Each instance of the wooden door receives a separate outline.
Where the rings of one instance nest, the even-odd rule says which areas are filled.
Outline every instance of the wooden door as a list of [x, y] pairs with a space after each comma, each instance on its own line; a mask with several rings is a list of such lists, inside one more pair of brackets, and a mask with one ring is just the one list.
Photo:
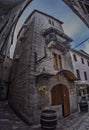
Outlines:
[[52, 105], [59, 105], [63, 104], [63, 101], [62, 90], [61, 86], [57, 85], [58, 86], [53, 87], [51, 91], [52, 103]]
[[70, 108], [69, 95], [68, 88], [64, 86], [62, 86], [63, 99], [63, 116], [65, 117], [69, 115], [70, 113]]
[[62, 112], [64, 117], [68, 116], [70, 113], [70, 108], [69, 95], [68, 88], [65, 86], [61, 84], [59, 85], [57, 85], [52, 88], [51, 93], [52, 104], [50, 104], [54, 106], [57, 105], [62, 105]]

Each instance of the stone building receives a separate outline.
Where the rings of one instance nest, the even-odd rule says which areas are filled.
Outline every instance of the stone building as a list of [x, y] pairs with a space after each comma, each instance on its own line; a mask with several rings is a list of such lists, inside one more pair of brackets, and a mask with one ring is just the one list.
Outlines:
[[77, 111], [77, 103], [76, 88], [73, 81], [77, 80], [77, 79], [73, 72], [73, 68], [72, 63], [70, 59], [71, 57], [69, 51], [72, 40], [70, 37], [65, 34], [62, 26], [63, 22], [49, 15], [39, 11], [35, 10], [34, 10], [28, 18], [24, 24], [18, 35], [18, 40], [15, 51], [14, 55], [14, 59], [12, 69], [11, 81], [10, 94], [10, 103], [13, 108], [23, 117], [31, 124], [34, 124], [39, 123], [42, 110], [47, 109], [51, 109], [56, 110], [58, 118], [61, 117], [65, 117], [76, 111]]
[[9, 57], [5, 57], [5, 55], [0, 55], [0, 100], [4, 100], [7, 99], [9, 91], [10, 81], [10, 75], [11, 71], [12, 61]]
[[76, 15], [78, 15], [81, 19], [87, 26], [89, 29], [89, 1], [87, 0], [63, 0], [73, 11]]
[[[6, 1], [2, 2], [0, 2], [2, 8], [1, 9], [0, 11], [0, 53], [5, 55], [9, 55], [10, 52], [9, 52], [11, 44], [13, 44], [13, 40], [14, 32], [17, 22], [19, 18], [23, 12], [24, 10], [27, 6], [32, 0], [25, 1], [21, 0], [16, 1], [18, 0], [16, 0], [14, 3], [12, 0], [8, 0], [7, 2], [11, 2], [7, 4]], [[5, 9], [3, 9], [3, 8], [7, 8]], [[2, 10], [2, 14], [1, 11], [1, 10]], [[2, 6], [3, 4], [3, 7]], [[7, 53], [9, 54], [6, 54]]]
[[[14, 31], [18, 20], [20, 16], [26, 7], [31, 1], [31, 0], [26, 1], [22, 0], [15, 0], [17, 1], [10, 0], [6, 0], [2, 1], [2, 0], [0, 2], [0, 62], [1, 60], [0, 65], [0, 77], [1, 75], [0, 82], [0, 99], [4, 99], [2, 98], [6, 99], [5, 98], [7, 94], [6, 95], [7, 91], [6, 93], [7, 87], [9, 85], [5, 85], [9, 83], [9, 79], [8, 81], [6, 80], [8, 79], [4, 79], [5, 77], [6, 78], [6, 76], [7, 72], [6, 71], [4, 68], [5, 67], [5, 68], [11, 67], [11, 59], [9, 58], [10, 56], [10, 48], [13, 43], [13, 41]], [[4, 84], [3, 81], [4, 80], [5, 80], [5, 82]], [[10, 66], [7, 65], [9, 65], [10, 62]], [[4, 66], [8, 66], [9, 67], [7, 67]], [[3, 79], [2, 80], [2, 76], [3, 78]], [[4, 73], [5, 73], [6, 73], [5, 75]], [[3, 91], [2, 89], [3, 87]]]
[[73, 67], [73, 71], [76, 76], [78, 79], [79, 80], [75, 81], [77, 91], [78, 101], [79, 102], [81, 98], [81, 97], [85, 95], [87, 97], [85, 98], [89, 100], [89, 54], [88, 54], [82, 50], [81, 51], [73, 50], [75, 49], [70, 49], [70, 53]]

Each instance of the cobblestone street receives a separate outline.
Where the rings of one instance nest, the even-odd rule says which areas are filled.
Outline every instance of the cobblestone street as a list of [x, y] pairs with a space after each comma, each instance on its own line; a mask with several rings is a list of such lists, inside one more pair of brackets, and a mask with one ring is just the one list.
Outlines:
[[[40, 125], [32, 127], [33, 126], [30, 126], [22, 121], [12, 110], [9, 106], [7, 102], [0, 102], [0, 130], [41, 130]], [[88, 111], [87, 113], [82, 113], [78, 112], [80, 113], [76, 113], [67, 117], [63, 119], [59, 119], [58, 126], [57, 124], [57, 129], [55, 130], [89, 130], [89, 115]]]

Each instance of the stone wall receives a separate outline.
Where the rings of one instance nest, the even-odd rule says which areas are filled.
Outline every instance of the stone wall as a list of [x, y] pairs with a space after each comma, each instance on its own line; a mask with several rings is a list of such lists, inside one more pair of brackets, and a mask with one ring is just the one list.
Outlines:
[[2, 100], [7, 99], [8, 95], [8, 93], [10, 85], [10, 75], [11, 71], [12, 61], [9, 57], [5, 57], [4, 55], [0, 55], [0, 100]]
[[[32, 21], [29, 27], [24, 35], [24, 39], [22, 41], [18, 41], [17, 44], [15, 53], [14, 57], [14, 61], [12, 69], [11, 83], [10, 98], [10, 103], [13, 108], [21, 114], [19, 115], [24, 115], [24, 119], [25, 117], [31, 125], [32, 124], [34, 119], [34, 123], [37, 122], [37, 116], [36, 118], [37, 109], [36, 111], [37, 101], [37, 97], [35, 87], [35, 82], [34, 69], [34, 65], [35, 61], [34, 56], [35, 52], [34, 54], [34, 21]], [[17, 57], [18, 54], [18, 59]], [[19, 40], [21, 40], [20, 38]]]

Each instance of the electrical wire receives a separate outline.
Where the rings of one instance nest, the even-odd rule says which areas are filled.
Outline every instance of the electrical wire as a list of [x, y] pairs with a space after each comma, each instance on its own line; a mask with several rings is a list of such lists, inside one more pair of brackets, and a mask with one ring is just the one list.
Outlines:
[[89, 40], [89, 36], [88, 38], [81, 42], [72, 49], [74, 49], [80, 46], [81, 45], [85, 42]]

